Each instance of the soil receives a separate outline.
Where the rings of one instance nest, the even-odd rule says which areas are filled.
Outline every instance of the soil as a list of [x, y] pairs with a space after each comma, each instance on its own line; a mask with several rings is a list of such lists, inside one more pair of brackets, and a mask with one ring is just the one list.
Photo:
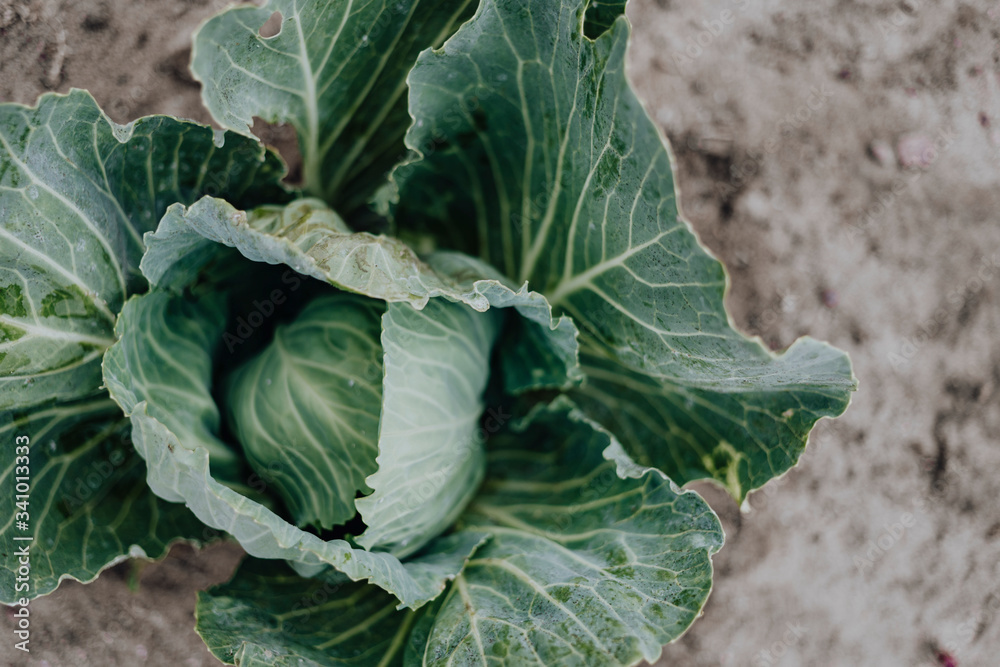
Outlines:
[[[993, 665], [1000, 650], [1000, 179], [1000, 3], [859, 0], [708, 0], [699, 3], [633, 0], [628, 13], [635, 27], [629, 75], [674, 146], [685, 213], [704, 243], [729, 267], [733, 285], [727, 301], [737, 325], [778, 350], [806, 333], [849, 351], [861, 386], [844, 418], [819, 423], [798, 468], [751, 496], [742, 509], [713, 487], [699, 486], [723, 519], [728, 541], [716, 560], [716, 584], [702, 619], [678, 642], [666, 648], [661, 665]], [[129, 2], [0, 0], [0, 100], [31, 103], [45, 90], [89, 89], [112, 118], [123, 123], [143, 114], [164, 113], [209, 121], [187, 69], [190, 35], [199, 22], [226, 4], [220, 0]], [[199, 553], [179, 545], [160, 563], [115, 566], [88, 587], [70, 581], [33, 605], [33, 650], [30, 665], [216, 665], [192, 629], [195, 591], [229, 576], [239, 557], [239, 547], [221, 545]]]

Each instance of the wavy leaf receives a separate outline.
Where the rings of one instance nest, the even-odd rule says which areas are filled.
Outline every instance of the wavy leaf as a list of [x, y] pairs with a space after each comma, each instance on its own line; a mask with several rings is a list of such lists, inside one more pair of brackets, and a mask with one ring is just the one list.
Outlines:
[[[239, 453], [218, 437], [221, 421], [220, 413], [212, 394], [212, 361], [221, 340], [226, 321], [226, 296], [216, 293], [209, 293], [196, 302], [182, 298], [172, 298], [164, 292], [155, 292], [139, 297], [134, 297], [125, 304], [116, 327], [118, 342], [108, 350], [103, 360], [105, 383], [111, 395], [128, 415], [131, 406], [145, 402], [150, 415], [166, 426], [183, 442], [197, 443], [209, 453], [214, 474], [226, 482], [236, 483], [242, 470]], [[160, 496], [176, 502], [182, 499]]]
[[[807, 432], [817, 418], [837, 416], [845, 409], [855, 383], [845, 354], [807, 338], [780, 358], [732, 329], [723, 304], [726, 276], [721, 265], [703, 249], [678, 212], [669, 151], [625, 79], [624, 64], [629, 27], [621, 15], [594, 41], [582, 34], [587, 0], [483, 2], [477, 15], [437, 51], [422, 54], [410, 76], [410, 110], [415, 119], [406, 143], [416, 150], [434, 138], [440, 148], [396, 169], [399, 198], [394, 214], [400, 228], [430, 233], [452, 248], [477, 255], [544, 295], [557, 312], [571, 315], [580, 330], [588, 381], [577, 398], [602, 419], [641, 463], [659, 467], [679, 483], [707, 477], [724, 484], [737, 499], [794, 464], [805, 445]], [[476, 105], [460, 105], [474, 90]]]
[[358, 492], [371, 493], [364, 479], [375, 472], [382, 404], [382, 346], [378, 343], [384, 305], [377, 301], [343, 293], [316, 298], [289, 324], [279, 326], [267, 348], [229, 376], [226, 402], [230, 422], [249, 463], [260, 475], [267, 475], [277, 493], [281, 496], [298, 526], [311, 525], [324, 530], [345, 523], [356, 515], [355, 498]]
[[168, 210], [156, 232], [146, 236], [149, 250], [142, 262], [142, 269], [154, 285], [176, 289], [185, 286], [213, 255], [210, 249], [218, 244], [236, 248], [242, 255], [253, 261], [287, 265], [296, 271], [344, 290], [392, 302], [408, 302], [422, 309], [430, 298], [440, 296], [467, 303], [477, 310], [484, 311], [490, 307], [487, 299], [442, 277], [418, 258], [415, 252], [400, 240], [387, 236], [351, 232], [339, 216], [317, 199], [303, 199], [286, 206], [263, 206], [247, 212], [240, 211], [223, 200], [206, 197], [189, 207], [175, 206]]
[[155, 232], [146, 235], [147, 252], [140, 267], [153, 285], [176, 290], [189, 286], [205, 265], [223, 253], [222, 245], [235, 248], [250, 260], [290, 266], [295, 270], [343, 289], [392, 302], [407, 302], [419, 309], [436, 295], [467, 304], [479, 312], [494, 308], [514, 308], [522, 317], [508, 324], [507, 349], [501, 360], [507, 390], [512, 393], [541, 388], [572, 386], [581, 380], [576, 326], [569, 317], [556, 317], [544, 296], [528, 290], [526, 284], [516, 289], [490, 266], [460, 253], [435, 252], [424, 262], [404, 243], [396, 238], [351, 232], [339, 216], [316, 199], [301, 199], [285, 207], [267, 206], [243, 213], [222, 200], [207, 198], [189, 207], [171, 207]]
[[106, 117], [88, 93], [75, 90], [66, 95], [43, 95], [35, 107], [0, 104], [0, 400], [0, 410], [21, 408], [54, 400], [70, 400], [96, 393], [100, 383], [101, 355], [111, 342], [115, 316], [127, 296], [145, 285], [137, 268], [143, 251], [142, 234], [154, 228], [169, 203], [193, 201], [210, 192], [244, 205], [288, 200], [280, 181], [285, 169], [278, 158], [244, 137], [223, 135], [208, 127], [164, 116], [145, 117], [122, 127]]
[[396, 611], [396, 598], [376, 587], [357, 583], [302, 578], [283, 565], [247, 557], [229, 582], [198, 594], [196, 629], [214, 655], [226, 664], [278, 667], [338, 667], [343, 665], [381, 667], [402, 664], [402, 651], [416, 612]]
[[487, 481], [459, 524], [492, 535], [442, 597], [427, 608], [411, 636], [406, 662], [410, 665], [630, 665], [659, 658], [662, 645], [678, 638], [699, 614], [711, 589], [711, 557], [722, 545], [723, 535], [719, 520], [695, 492], [682, 492], [658, 471], [645, 469], [638, 479], [620, 479], [614, 462], [601, 454], [616, 443], [608, 433], [585, 418], [564, 398], [551, 405], [538, 409], [517, 427], [491, 440]]
[[[209, 459], [219, 433], [196, 428], [184, 428], [166, 417], [159, 403], [164, 393], [172, 393], [178, 402], [171, 407], [170, 414], [199, 414], [207, 386], [197, 391], [191, 377], [206, 378], [212, 362], [206, 351], [213, 347], [206, 343], [218, 330], [218, 304], [209, 298], [196, 302], [160, 290], [130, 299], [117, 324], [118, 342], [106, 353], [105, 380], [113, 397], [131, 419], [136, 450], [147, 461], [149, 487], [160, 497], [172, 502], [184, 502], [204, 524], [230, 533], [250, 555], [260, 558], [287, 560], [302, 576], [312, 576], [332, 566], [356, 581], [366, 579], [398, 597], [402, 606], [416, 608], [437, 596], [486, 537], [473, 531], [435, 539], [417, 556], [403, 564], [392, 554], [355, 549], [346, 540], [325, 540], [290, 523], [260, 503], [217, 480]], [[164, 369], [156, 383], [121, 360], [132, 358], [146, 360], [139, 370], [155, 367]], [[245, 484], [263, 492], [268, 480], [259, 476]], [[198, 347], [200, 354], [189, 353], [189, 347]]]
[[438, 272], [462, 286], [464, 292], [482, 295], [493, 308], [513, 308], [521, 317], [509, 318], [504, 336], [504, 351], [498, 358], [507, 393], [516, 394], [531, 390], [553, 388], [565, 389], [579, 383], [583, 377], [579, 358], [578, 329], [568, 316], [555, 316], [552, 308], [544, 296], [529, 290], [526, 282], [515, 290], [510, 281], [484, 262], [460, 253], [437, 251], [427, 258], [428, 264]]
[[[0, 488], [5, 489], [0, 505], [4, 517], [0, 532], [0, 551], [4, 582], [0, 590], [0, 603], [11, 604], [21, 598], [33, 598], [51, 593], [67, 577], [87, 584], [105, 569], [129, 557], [160, 558], [174, 541], [203, 538], [204, 527], [185, 507], [159, 500], [145, 484], [145, 466], [129, 441], [129, 425], [114, 402], [105, 397], [36, 410], [23, 415], [8, 412], [0, 415], [0, 441], [7, 443], [8, 463], [0, 473]], [[30, 572], [25, 579], [19, 574], [18, 549], [30, 547]], [[26, 463], [16, 458], [20, 435], [30, 440], [27, 470], [19, 468]], [[18, 494], [18, 484], [24, 482], [29, 488], [26, 503]], [[24, 520], [27, 530], [17, 525]]]
[[729, 377], [724, 375], [725, 367], [699, 381], [676, 382], [655, 371], [637, 370], [610, 356], [606, 349], [584, 345], [581, 351], [582, 366], [588, 380], [571, 395], [589, 414], [608, 426], [625, 443], [629, 454], [638, 464], [667, 470], [680, 483], [707, 477], [721, 484], [737, 501], [794, 466], [806, 445], [809, 433], [818, 418], [836, 416], [845, 409], [855, 382], [846, 354], [812, 338], [802, 338], [779, 357], [764, 356], [758, 363], [731, 364]]
[[379, 426], [377, 470], [367, 481], [373, 492], [355, 502], [368, 528], [357, 540], [365, 548], [390, 551], [402, 558], [416, 551], [453, 523], [481, 482], [485, 462], [480, 417], [484, 411], [483, 395], [489, 376], [491, 351], [503, 319], [496, 310], [481, 314], [461, 304], [435, 299], [419, 311], [405, 304], [391, 304], [382, 319], [384, 359], [383, 407]]
[[[255, 116], [270, 122], [290, 123], [298, 133], [306, 187], [311, 194], [322, 197], [346, 214], [365, 203], [406, 150], [402, 140], [411, 119], [406, 112], [406, 77], [421, 49], [438, 46], [476, 9], [474, 0], [380, 0], [369, 2], [270, 0], [261, 8], [245, 5], [232, 8], [207, 21], [195, 36], [191, 70], [203, 86], [203, 101], [219, 124], [247, 135]], [[280, 33], [263, 38], [258, 30], [276, 11], [282, 16]]]

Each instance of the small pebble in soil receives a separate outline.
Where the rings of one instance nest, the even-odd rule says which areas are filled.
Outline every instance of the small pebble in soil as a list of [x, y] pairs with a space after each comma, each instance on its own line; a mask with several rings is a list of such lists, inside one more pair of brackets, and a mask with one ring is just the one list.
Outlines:
[[829, 308], [833, 308], [837, 306], [839, 302], [839, 295], [835, 290], [829, 289], [824, 289], [821, 293], [821, 300], [824, 305]]
[[887, 141], [880, 139], [875, 139], [868, 146], [869, 154], [875, 162], [882, 166], [889, 166], [895, 164], [895, 158], [893, 150], [891, 146]]
[[957, 667], [958, 665], [957, 659], [947, 652], [939, 649], [936, 653], [936, 658], [942, 667]]

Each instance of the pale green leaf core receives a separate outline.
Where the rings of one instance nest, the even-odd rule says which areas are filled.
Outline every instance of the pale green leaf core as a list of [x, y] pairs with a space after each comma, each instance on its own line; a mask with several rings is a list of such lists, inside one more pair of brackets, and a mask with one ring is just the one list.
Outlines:
[[355, 502], [368, 528], [358, 541], [364, 547], [388, 550], [401, 556], [410, 555], [452, 524], [483, 479], [485, 433], [480, 426], [484, 392], [490, 372], [490, 355], [503, 319], [498, 309], [481, 314], [462, 304], [434, 298], [420, 312], [405, 304], [391, 304], [383, 318], [382, 344], [385, 354], [384, 402], [379, 426], [378, 469], [367, 481], [375, 492]]
[[[523, 316], [503, 364], [508, 390], [568, 386], [580, 377], [575, 328], [569, 318], [555, 318], [545, 298], [522, 287], [518, 292], [497, 278], [493, 269], [471, 258], [440, 252], [424, 263], [405, 243], [389, 237], [351, 232], [335, 213], [314, 199], [299, 200], [285, 207], [263, 207], [243, 213], [222, 201], [206, 197], [190, 207], [171, 207], [157, 231], [146, 236], [149, 249], [141, 264], [154, 285], [179, 291], [225, 246], [233, 247], [250, 260], [286, 265], [336, 287], [391, 302], [382, 323], [386, 358], [377, 473], [361, 485], [355, 473], [349, 484], [304, 482], [329, 473], [329, 462], [301, 459], [302, 450], [322, 451], [331, 436], [309, 426], [318, 412], [336, 412], [312, 407], [292, 409], [302, 391], [315, 397], [314, 382], [280, 380], [279, 365], [290, 371], [289, 354], [280, 355], [281, 329], [269, 351], [233, 378], [230, 404], [245, 408], [236, 417], [236, 431], [258, 470], [278, 468], [276, 483], [298, 522], [328, 526], [348, 518], [347, 497], [370, 486], [375, 492], [357, 503], [369, 529], [358, 541], [366, 547], [405, 556], [418, 550], [453, 521], [482, 478], [482, 451], [479, 422], [491, 363], [490, 352], [504, 322], [500, 309], [509, 308]], [[312, 351], [321, 340], [295, 347]], [[536, 372], [523, 372], [525, 362], [536, 364]], [[295, 461], [278, 462], [290, 450]], [[247, 408], [251, 396], [256, 398], [254, 410]], [[356, 474], [368, 467], [351, 464]]]
[[433, 539], [418, 555], [403, 564], [394, 554], [361, 550], [344, 540], [326, 540], [299, 528], [255, 500], [230, 487], [259, 485], [260, 476], [240, 478], [238, 468], [229, 468], [226, 454], [232, 451], [218, 439], [218, 409], [211, 399], [212, 350], [219, 346], [226, 312], [216, 296], [197, 298], [166, 291], [156, 290], [127, 302], [117, 325], [118, 340], [105, 357], [105, 381], [112, 395], [131, 420], [136, 451], [147, 461], [149, 487], [160, 497], [173, 502], [184, 502], [205, 525], [230, 533], [252, 557], [287, 560], [300, 574], [312, 576], [333, 567], [355, 580], [366, 580], [395, 595], [402, 606], [417, 608], [438, 595], [487, 536], [476, 531]]
[[357, 513], [354, 503], [357, 492], [371, 492], [364, 479], [375, 471], [378, 448], [379, 415], [382, 405], [382, 351], [379, 324], [384, 307], [379, 301], [342, 293], [316, 298], [290, 324], [280, 325], [268, 347], [229, 376], [226, 402], [230, 423], [251, 467], [271, 482], [277, 494], [285, 501], [296, 525], [330, 529], [351, 519]]

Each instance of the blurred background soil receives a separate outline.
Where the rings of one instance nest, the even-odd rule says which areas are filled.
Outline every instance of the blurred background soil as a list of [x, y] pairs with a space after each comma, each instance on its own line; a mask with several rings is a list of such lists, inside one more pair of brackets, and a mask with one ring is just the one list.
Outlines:
[[[713, 487], [700, 487], [722, 518], [729, 541], [716, 559], [716, 585], [702, 618], [680, 641], [666, 648], [660, 665], [987, 666], [1000, 664], [1000, 154], [1000, 1], [774, 0], [633, 0], [628, 13], [635, 27], [629, 71], [639, 94], [674, 146], [683, 209], [702, 240], [728, 267], [733, 281], [727, 303], [738, 326], [778, 350], [806, 333], [850, 351], [861, 386], [844, 418], [818, 425], [798, 468], [751, 496], [742, 511]], [[209, 122], [187, 68], [191, 33], [199, 22], [227, 4], [216, 0], [157, 0], [109, 2], [94, 0], [0, 0], [0, 100], [31, 104], [44, 91], [88, 88], [111, 117], [121, 122], [160, 112]], [[32, 604], [32, 665], [216, 665], [192, 629], [195, 591], [227, 578], [241, 555], [237, 546], [220, 545], [199, 553], [180, 545], [161, 563], [116, 566], [87, 587], [71, 582]], [[6, 663], [10, 642], [4, 641], [0, 661]]]

